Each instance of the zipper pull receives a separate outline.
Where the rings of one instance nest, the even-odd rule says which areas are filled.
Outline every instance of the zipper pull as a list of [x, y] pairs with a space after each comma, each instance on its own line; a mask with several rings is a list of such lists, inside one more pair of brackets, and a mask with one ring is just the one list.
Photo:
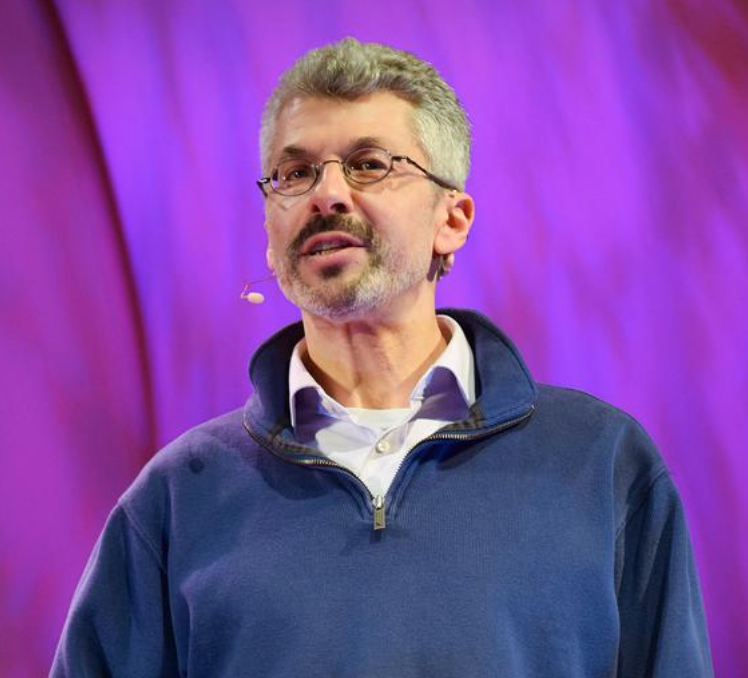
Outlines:
[[376, 531], [385, 529], [386, 525], [385, 518], [385, 501], [383, 495], [377, 495], [372, 500], [374, 512], [374, 516], [373, 529]]

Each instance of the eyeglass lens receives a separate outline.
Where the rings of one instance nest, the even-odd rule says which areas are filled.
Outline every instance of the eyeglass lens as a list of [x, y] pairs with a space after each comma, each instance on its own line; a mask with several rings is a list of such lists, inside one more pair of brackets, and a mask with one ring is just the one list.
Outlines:
[[[392, 169], [392, 158], [386, 150], [375, 148], [362, 148], [354, 151], [345, 158], [341, 163], [346, 176], [353, 182], [361, 184], [370, 184], [384, 179]], [[272, 177], [272, 185], [274, 190], [285, 195], [298, 195], [310, 190], [317, 180], [318, 173], [322, 171], [322, 167], [329, 162], [339, 162], [332, 161], [316, 164], [304, 159], [290, 159], [280, 163]]]

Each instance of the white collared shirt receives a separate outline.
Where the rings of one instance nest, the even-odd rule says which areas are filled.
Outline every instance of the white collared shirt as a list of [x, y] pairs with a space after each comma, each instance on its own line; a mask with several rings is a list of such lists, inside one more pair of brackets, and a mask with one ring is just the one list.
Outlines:
[[382, 409], [346, 408], [328, 395], [307, 370], [301, 358], [303, 340], [296, 345], [291, 357], [289, 372], [289, 393], [291, 422], [297, 441], [315, 449], [336, 463], [349, 469], [363, 481], [373, 496], [384, 496], [406, 454], [419, 442], [446, 425], [465, 417], [469, 408], [475, 401], [475, 370], [472, 350], [459, 324], [451, 317], [440, 315], [438, 321], [452, 333], [447, 347], [417, 383], [410, 397], [410, 406], [406, 408]]

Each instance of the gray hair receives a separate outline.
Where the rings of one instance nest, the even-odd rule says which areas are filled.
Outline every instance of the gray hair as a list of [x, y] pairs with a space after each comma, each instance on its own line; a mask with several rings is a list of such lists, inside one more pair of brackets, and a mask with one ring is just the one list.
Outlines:
[[471, 139], [469, 122], [466, 113], [453, 90], [430, 64], [409, 53], [375, 43], [362, 43], [351, 37], [339, 41], [308, 52], [283, 74], [264, 109], [260, 137], [260, 152], [263, 171], [268, 171], [270, 148], [274, 137], [277, 120], [283, 109], [293, 99], [307, 97], [322, 97], [352, 101], [377, 91], [388, 91], [413, 104], [415, 132], [419, 143], [431, 163], [431, 172], [463, 190], [469, 172]]

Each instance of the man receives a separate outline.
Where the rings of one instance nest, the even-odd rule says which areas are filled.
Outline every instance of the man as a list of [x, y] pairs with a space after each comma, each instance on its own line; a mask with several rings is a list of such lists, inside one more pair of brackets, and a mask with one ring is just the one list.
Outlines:
[[703, 677], [712, 673], [699, 589], [680, 501], [662, 461], [645, 433], [629, 416], [582, 393], [535, 384], [511, 342], [484, 317], [468, 311], [435, 312], [435, 286], [465, 242], [474, 217], [473, 199], [464, 191], [470, 144], [468, 121], [453, 92], [429, 65], [404, 52], [348, 39], [306, 54], [283, 78], [265, 109], [261, 143], [269, 263], [287, 297], [301, 309], [302, 323], [284, 329], [259, 348], [249, 367], [255, 393], [244, 408], [195, 428], [158, 453], [114, 509], [78, 588], [53, 667], [53, 676], [330, 676]]

